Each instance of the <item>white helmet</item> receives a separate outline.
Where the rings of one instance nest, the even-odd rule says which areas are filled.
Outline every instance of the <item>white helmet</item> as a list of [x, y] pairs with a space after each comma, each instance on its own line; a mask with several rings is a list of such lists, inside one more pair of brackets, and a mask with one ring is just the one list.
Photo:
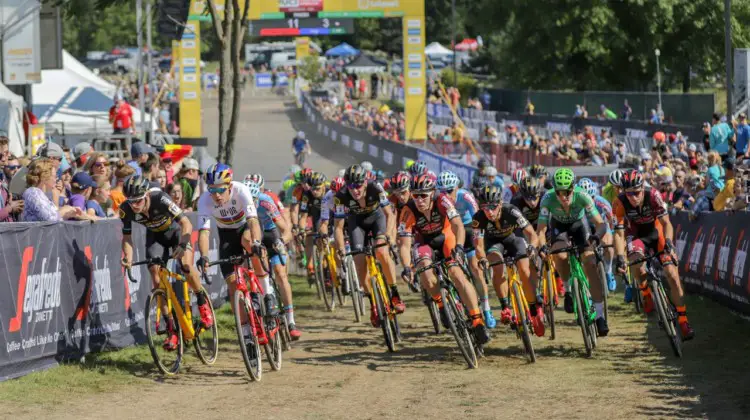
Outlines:
[[619, 169], [616, 169], [610, 174], [608, 179], [610, 183], [611, 184], [617, 187], [621, 186], [623, 171]]
[[492, 166], [491, 166], [484, 168], [484, 176], [487, 177], [493, 177], [497, 176], [498, 173], [496, 168]]
[[297, 137], [300, 139], [305, 139], [305, 133], [303, 131], [299, 131], [297, 134]]
[[442, 191], [456, 189], [460, 183], [458, 176], [454, 173], [450, 171], [444, 171], [439, 174], [437, 182], [437, 188]]
[[369, 171], [368, 172], [373, 170], [373, 166], [371, 162], [367, 161], [363, 161], [360, 165], [365, 171]]
[[346, 169], [340, 169], [338, 172], [338, 176], [343, 178], [346, 172]]

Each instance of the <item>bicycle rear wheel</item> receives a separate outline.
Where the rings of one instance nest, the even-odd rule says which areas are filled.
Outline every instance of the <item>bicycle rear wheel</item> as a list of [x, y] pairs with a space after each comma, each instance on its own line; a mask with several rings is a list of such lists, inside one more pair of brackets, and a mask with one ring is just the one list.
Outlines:
[[[240, 290], [236, 290], [234, 295], [233, 304], [235, 323], [237, 333], [243, 361], [252, 381], [260, 381], [262, 377], [261, 351], [260, 346], [252, 320], [254, 315], [252, 307], [252, 303], [247, 301], [245, 294]], [[247, 336], [243, 333], [242, 318], [247, 320]]]
[[554, 314], [555, 304], [555, 281], [553, 272], [549, 266], [549, 264], [545, 262], [545, 269], [543, 270], [544, 296], [544, 302], [545, 314], [550, 331], [550, 340], [554, 340], [556, 337], [555, 312]]
[[683, 354], [682, 351], [682, 342], [676, 313], [669, 302], [662, 284], [656, 280], [652, 280], [651, 283], [652, 294], [654, 295], [654, 301], [659, 318], [659, 323], [665, 332], [676, 357], [681, 358]]
[[356, 271], [356, 268], [350, 255], [345, 258], [346, 270], [346, 279], [349, 283], [352, 304], [355, 317], [355, 322], [357, 323], [361, 322], [361, 318], [364, 313], [364, 305], [362, 293]]
[[314, 271], [315, 281], [315, 285], [318, 299], [322, 299], [322, 293], [321, 284], [323, 276], [322, 267], [320, 259], [320, 255], [319, 255], [317, 246], [313, 246], [313, 256], [312, 254]]
[[593, 346], [589, 337], [590, 331], [588, 327], [589, 322], [585, 314], [584, 308], [585, 308], [579, 280], [575, 276], [572, 279], [573, 284], [571, 289], [574, 296], [573, 296], [576, 309], [576, 317], [581, 330], [587, 357], [591, 357], [593, 352]]
[[478, 367], [478, 362], [473, 343], [469, 335], [471, 333], [468, 328], [464, 313], [458, 310], [457, 303], [450, 291], [442, 286], [441, 291], [441, 296], [444, 303], [443, 309], [449, 322], [449, 327], [458, 345], [460, 351], [467, 363], [469, 368], [474, 369]]
[[441, 322], [439, 318], [438, 308], [437, 305], [432, 298], [423, 287], [421, 292], [422, 294], [423, 302], [427, 308], [430, 316], [435, 334], [439, 334], [441, 331]]
[[524, 301], [525, 299], [520, 289], [518, 282], [514, 281], [512, 287], [513, 299], [516, 301], [511, 305], [516, 312], [516, 330], [524, 345], [526, 355], [528, 356], [530, 362], [534, 363], [536, 359], [535, 353], [531, 339], [530, 324], [529, 316], [525, 308]]
[[282, 351], [289, 351], [291, 348], [291, 343], [292, 341], [289, 330], [289, 325], [285, 315], [284, 316], [282, 311], [281, 321], [280, 332], [282, 347]]
[[[271, 317], [270, 325], [274, 328], [269, 328], [268, 323], [266, 325], [266, 333], [268, 337], [268, 343], [264, 347], [267, 359], [273, 371], [277, 371], [281, 369], [282, 361], [281, 325], [278, 317]], [[264, 320], [270, 317], [264, 316]]]
[[219, 346], [219, 342], [217, 321], [212, 303], [210, 298], [206, 293], [206, 299], [210, 309], [211, 317], [214, 321], [212, 326], [207, 329], [203, 328], [201, 321], [194, 322], [194, 328], [196, 332], [196, 336], [193, 340], [193, 344], [196, 352], [200, 360], [205, 364], [211, 365], [214, 364], [217, 358]]
[[[159, 370], [166, 375], [173, 375], [177, 373], [181, 364], [184, 349], [182, 331], [174, 311], [169, 314], [162, 313], [161, 308], [167, 300], [167, 293], [162, 289], [155, 289], [148, 296], [145, 309], [145, 316], [146, 332], [149, 348], [154, 362]], [[177, 349], [173, 351], [164, 350], [160, 341], [168, 336], [168, 325], [171, 323], [177, 335]]]
[[609, 321], [608, 312], [608, 295], [609, 291], [605, 267], [602, 260], [597, 260], [597, 271], [600, 281], [602, 289], [603, 305], [604, 318]]
[[[322, 292], [323, 299], [326, 306], [327, 310], [332, 312], [335, 308], [335, 293], [332, 280], [331, 279], [331, 272], [329, 267], [321, 265], [321, 269], [322, 275], [318, 279], [319, 284], [319, 288]], [[320, 262], [322, 265], [323, 261]]]
[[371, 279], [371, 290], [377, 310], [379, 320], [384, 337], [387, 348], [391, 352], [395, 352], [395, 340], [394, 333], [391, 328], [391, 324], [386, 311], [386, 306], [383, 297], [388, 295], [382, 288], [379, 281], [373, 276]]

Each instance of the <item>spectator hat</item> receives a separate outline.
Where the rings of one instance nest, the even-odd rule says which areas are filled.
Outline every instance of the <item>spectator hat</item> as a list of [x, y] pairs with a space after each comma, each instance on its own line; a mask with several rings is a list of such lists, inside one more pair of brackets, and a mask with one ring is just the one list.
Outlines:
[[64, 155], [63, 150], [61, 146], [55, 143], [51, 142], [47, 142], [40, 146], [37, 152], [37, 156], [41, 157], [54, 158], [58, 158], [62, 159]]
[[135, 159], [144, 154], [153, 152], [153, 148], [148, 144], [141, 141], [139, 141], [132, 144], [131, 149], [131, 156]]
[[182, 167], [187, 170], [193, 169], [194, 170], [200, 170], [199, 164], [198, 163], [195, 159], [191, 158], [187, 158], [183, 160]]
[[656, 131], [653, 136], [653, 140], [660, 143], [665, 141], [665, 133], [661, 131]]
[[80, 172], [75, 174], [72, 179], [71, 184], [81, 189], [92, 188], [96, 188], [97, 185], [89, 174], [85, 172]]
[[743, 112], [739, 114], [738, 118], [741, 119], [746, 119], [747, 117], [746, 113], [744, 112]]
[[697, 146], [694, 144], [690, 144], [688, 147], [689, 150], [693, 152], [697, 151]]
[[93, 152], [93, 148], [91, 144], [85, 141], [76, 144], [72, 152], [73, 158], [77, 160], [88, 153]]

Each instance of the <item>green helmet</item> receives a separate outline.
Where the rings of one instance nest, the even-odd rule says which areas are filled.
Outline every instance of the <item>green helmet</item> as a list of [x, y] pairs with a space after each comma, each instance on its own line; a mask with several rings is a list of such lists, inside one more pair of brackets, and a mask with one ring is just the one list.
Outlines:
[[404, 166], [404, 170], [408, 170], [414, 165], [415, 161], [416, 160], [410, 159], [408, 160], [407, 160]]
[[555, 171], [553, 178], [553, 184], [555, 191], [562, 190], [568, 190], [573, 189], [575, 182], [575, 174], [571, 169], [567, 168], [562, 168]]
[[294, 175], [293, 180], [294, 178], [294, 182], [299, 183], [297, 184], [301, 183], [303, 176], [302, 177], [302, 172], [301, 170], [294, 173]]

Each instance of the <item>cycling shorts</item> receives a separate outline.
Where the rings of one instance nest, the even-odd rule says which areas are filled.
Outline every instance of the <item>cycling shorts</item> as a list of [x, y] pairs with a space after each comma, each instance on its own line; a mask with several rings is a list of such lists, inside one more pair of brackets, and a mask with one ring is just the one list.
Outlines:
[[469, 225], [464, 225], [465, 234], [465, 238], [463, 246], [467, 257], [473, 257], [476, 255], [476, 251], [474, 247], [473, 236], [473, 229], [470, 223]]
[[456, 239], [451, 230], [432, 237], [423, 237], [425, 244], [419, 244], [416, 246], [414, 259], [416, 263], [426, 259], [433, 260], [434, 258], [439, 259], [450, 260], [453, 250], [456, 245]]
[[387, 230], [387, 224], [385, 212], [380, 208], [372, 213], [365, 215], [349, 215], [347, 220], [348, 224], [348, 230], [350, 241], [350, 246], [352, 251], [363, 251], [366, 238], [371, 234], [374, 240], [380, 237], [385, 237]]
[[496, 241], [497, 242], [489, 242], [484, 245], [487, 246], [487, 253], [495, 253], [503, 257], [503, 259], [507, 258], [515, 260], [527, 257], [527, 251], [528, 245], [524, 237], [512, 234], [507, 237]]
[[[627, 251], [629, 257], [636, 259], [650, 254], [650, 252], [657, 253], [663, 251], [666, 246], [666, 239], [663, 232], [663, 226], [657, 219], [652, 228], [645, 232], [641, 228], [638, 236], [627, 236], [628, 247]], [[664, 253], [658, 257], [663, 267], [675, 263], [670, 253]]]
[[562, 223], [553, 219], [549, 221], [547, 233], [547, 242], [553, 245], [558, 242], [571, 243], [580, 248], [584, 248], [588, 246], [588, 237], [590, 236], [590, 232], [588, 224], [584, 219], [576, 221], [572, 223]]
[[165, 231], [155, 232], [147, 229], [146, 240], [146, 259], [161, 257], [165, 262], [170, 259], [173, 251], [179, 244], [181, 233], [181, 226], [177, 223], [173, 222]]
[[263, 234], [262, 244], [266, 247], [268, 255], [269, 263], [272, 267], [280, 264], [285, 265], [287, 261], [286, 256], [279, 254], [277, 248], [284, 245], [281, 242], [281, 238], [278, 229], [265, 230]]
[[[244, 249], [242, 245], [242, 237], [243, 233], [247, 227], [247, 225], [233, 229], [218, 229], [219, 243], [219, 259], [226, 259], [236, 256], [240, 256], [244, 255]], [[234, 264], [225, 263], [220, 265], [221, 272], [223, 277], [226, 278], [234, 273]]]

